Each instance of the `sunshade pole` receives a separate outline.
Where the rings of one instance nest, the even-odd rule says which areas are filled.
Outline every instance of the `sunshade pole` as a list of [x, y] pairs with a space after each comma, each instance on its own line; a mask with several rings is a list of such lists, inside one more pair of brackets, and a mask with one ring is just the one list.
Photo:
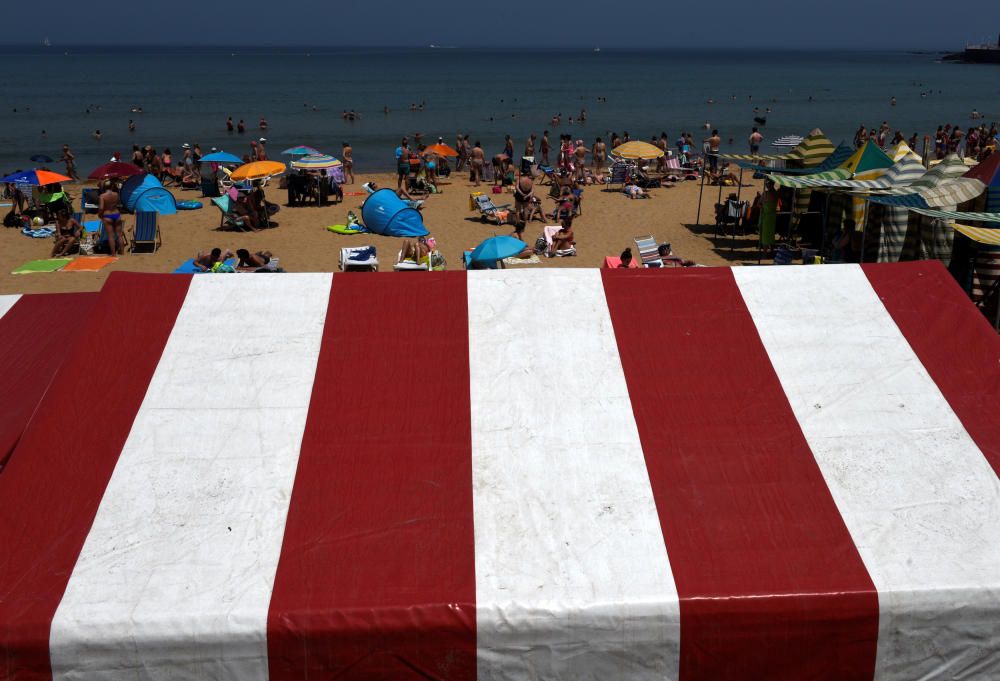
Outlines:
[[702, 197], [704, 188], [705, 174], [704, 165], [701, 172], [701, 183], [699, 193], [699, 198], [696, 221], [696, 225], [701, 225], [700, 219], [700, 215], [702, 206]]
[[824, 192], [825, 198], [821, 218], [821, 247], [820, 251], [821, 261], [825, 261], [826, 259], [828, 217], [829, 211], [830, 192]]

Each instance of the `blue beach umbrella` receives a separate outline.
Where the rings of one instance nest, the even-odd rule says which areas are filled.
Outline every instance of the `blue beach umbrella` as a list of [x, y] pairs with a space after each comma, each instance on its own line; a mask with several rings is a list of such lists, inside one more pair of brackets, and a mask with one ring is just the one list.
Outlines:
[[309, 155], [320, 155], [321, 152], [309, 146], [300, 145], [284, 150], [281, 154], [290, 155], [302, 156]]
[[225, 152], [215, 152], [204, 156], [199, 160], [202, 162], [229, 163], [236, 164], [242, 164], [242, 159], [232, 154]]
[[474, 249], [471, 254], [470, 260], [480, 262], [490, 262], [500, 260], [518, 255], [525, 249], [525, 243], [513, 237], [507, 236], [498, 236], [487, 239]]

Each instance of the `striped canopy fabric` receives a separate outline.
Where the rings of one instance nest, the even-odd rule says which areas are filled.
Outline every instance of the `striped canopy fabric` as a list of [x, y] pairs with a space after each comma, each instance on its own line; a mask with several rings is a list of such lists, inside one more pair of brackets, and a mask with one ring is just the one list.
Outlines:
[[955, 230], [961, 233], [980, 244], [996, 246], [1000, 246], [1000, 228], [989, 228], [953, 223], [952, 226]]
[[965, 178], [975, 179], [983, 183], [987, 189], [986, 210], [990, 212], [1000, 212], [1000, 153], [994, 153], [980, 164], [966, 173]]
[[915, 152], [905, 141], [900, 141], [886, 152], [895, 164], [906, 158], [921, 164], [924, 162], [920, 155]]
[[876, 178], [870, 179], [844, 179], [834, 175], [845, 175], [850, 171], [846, 169], [813, 175], [794, 177], [785, 177], [775, 174], [770, 176], [778, 185], [799, 188], [821, 188], [831, 190], [855, 190], [860, 191], [886, 189], [905, 186], [922, 176], [925, 171], [923, 165], [906, 156], [886, 170], [878, 169]]
[[[0, 518], [0, 582], [0, 670], [15, 680], [223, 679], [261, 681], [320, 679], [620, 679], [882, 681], [996, 676], [1000, 669], [1000, 423], [1000, 340], [937, 262], [898, 265], [626, 270], [578, 269], [431, 273], [414, 279], [393, 274], [159, 275], [112, 273], [0, 476]], [[128, 368], [94, 371], [87, 359], [109, 345], [128, 352]], [[99, 406], [115, 418], [65, 423], [82, 405]], [[543, 324], [527, 300], [558, 299]]]
[[751, 161], [757, 165], [766, 165], [770, 162], [775, 161], [793, 162], [804, 167], [809, 167], [818, 165], [835, 150], [835, 146], [822, 132], [819, 128], [816, 128], [793, 149], [787, 153], [774, 155], [730, 154], [720, 154], [720, 158], [738, 161]]
[[974, 221], [992, 223], [1000, 223], [1000, 213], [952, 211], [918, 208], [913, 208], [912, 211], [926, 216], [949, 220], [955, 220]]

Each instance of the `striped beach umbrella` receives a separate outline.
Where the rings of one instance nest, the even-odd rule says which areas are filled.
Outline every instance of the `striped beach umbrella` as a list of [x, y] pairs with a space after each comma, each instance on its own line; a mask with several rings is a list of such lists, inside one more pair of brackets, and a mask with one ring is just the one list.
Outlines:
[[290, 165], [295, 169], [314, 170], [328, 169], [334, 167], [342, 165], [341, 161], [333, 156], [320, 154], [302, 156], [292, 161]]
[[666, 154], [663, 150], [649, 143], [640, 141], [630, 141], [615, 148], [612, 153], [620, 158], [649, 160], [660, 158]]

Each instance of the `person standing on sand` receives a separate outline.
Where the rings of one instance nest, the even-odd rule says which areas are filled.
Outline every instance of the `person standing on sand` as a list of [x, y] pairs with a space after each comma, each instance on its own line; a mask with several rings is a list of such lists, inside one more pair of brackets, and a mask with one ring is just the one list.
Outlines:
[[524, 156], [533, 158], [535, 155], [535, 145], [536, 135], [532, 133], [526, 140], [524, 152]]
[[345, 141], [342, 145], [342, 160], [344, 168], [345, 182], [347, 184], [354, 184], [353, 161], [353, 150], [349, 142]]
[[505, 145], [502, 153], [506, 156], [509, 163], [513, 163], [514, 157], [514, 145], [511, 137], [509, 134], [505, 136]]
[[542, 158], [542, 164], [546, 166], [550, 166], [549, 156], [550, 150], [549, 131], [544, 129], [540, 145], [540, 150]]
[[267, 139], [262, 137], [259, 139], [258, 150], [258, 161], [264, 161], [268, 160], [266, 148]]
[[455, 140], [455, 149], [457, 153], [455, 172], [460, 172], [464, 167], [467, 160], [467, 153], [464, 147], [464, 143], [462, 133], [457, 133]]
[[584, 182], [586, 178], [586, 160], [585, 158], [587, 150], [582, 140], [577, 140], [575, 149], [574, 150], [574, 159], [575, 174], [577, 181]]
[[480, 186], [480, 182], [483, 176], [483, 172], [485, 164], [485, 156], [479, 140], [477, 140], [471, 152], [470, 159], [471, 170], [475, 186]]
[[66, 170], [66, 175], [73, 179], [78, 181], [80, 179], [76, 171], [75, 156], [68, 145], [64, 143], [62, 151], [62, 156], [61, 160], [64, 162]]
[[597, 137], [592, 148], [592, 163], [595, 174], [600, 174], [603, 170], [605, 166], [607, 158], [607, 148], [601, 137]]
[[664, 153], [657, 160], [657, 172], [664, 172], [666, 169], [666, 157], [669, 145], [668, 140], [667, 133], [664, 131], [658, 139], [654, 141], [654, 145]]
[[408, 144], [408, 138], [403, 137], [400, 145], [396, 150], [395, 154], [397, 163], [397, 190], [405, 190], [405, 181], [409, 174], [410, 170], [410, 165], [409, 160], [410, 154]]
[[106, 228], [108, 239], [109, 254], [113, 256], [124, 254], [124, 243], [122, 233], [122, 222], [119, 207], [120, 197], [117, 190], [117, 181], [109, 180], [106, 186], [106, 190], [99, 196], [98, 218]]
[[721, 142], [718, 130], [713, 130], [711, 136], [705, 140], [709, 157], [709, 166], [712, 171], [716, 172], [718, 168], [718, 158]]
[[750, 154], [753, 156], [757, 156], [760, 150], [760, 146], [763, 138], [757, 127], [753, 127], [749, 140]]

